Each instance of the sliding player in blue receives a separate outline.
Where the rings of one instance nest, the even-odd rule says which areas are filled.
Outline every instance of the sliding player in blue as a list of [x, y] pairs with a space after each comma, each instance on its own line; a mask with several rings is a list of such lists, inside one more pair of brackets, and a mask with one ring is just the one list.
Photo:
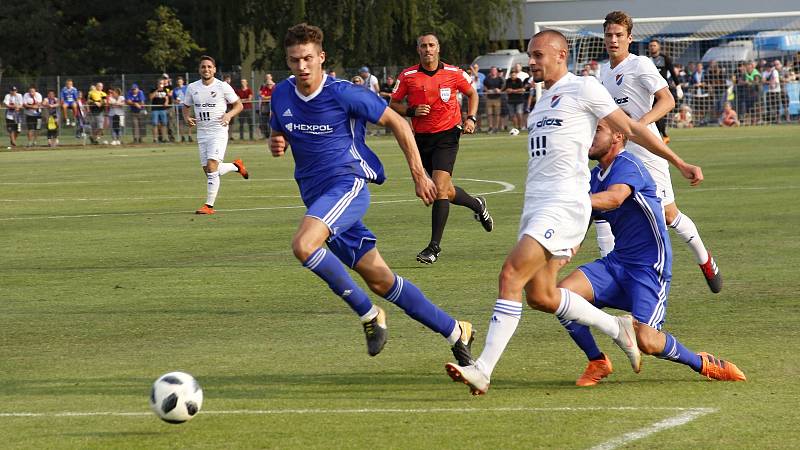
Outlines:
[[299, 23], [289, 29], [284, 40], [287, 63], [294, 76], [276, 85], [272, 95], [270, 148], [273, 156], [282, 156], [289, 145], [295, 162], [295, 178], [307, 211], [292, 241], [293, 253], [303, 265], [327, 283], [331, 290], [342, 298], [361, 319], [366, 336], [368, 352], [373, 357], [382, 350], [387, 338], [386, 313], [371, 302], [367, 294], [351, 278], [343, 263], [359, 273], [372, 291], [401, 308], [410, 316], [447, 339], [457, 360], [466, 365], [471, 359], [470, 348], [474, 333], [469, 322], [455, 320], [427, 299], [414, 284], [392, 272], [376, 248], [376, 236], [361, 222], [371, 202], [367, 183], [383, 183], [385, 176], [381, 163], [365, 142], [366, 120], [392, 130], [407, 160], [418, 197], [430, 205], [436, 197], [436, 187], [423, 168], [411, 129], [405, 119], [389, 108], [383, 100], [370, 91], [346, 81], [328, 78], [322, 68], [326, 55], [322, 48], [323, 32], [317, 27]]
[[[647, 354], [684, 364], [710, 379], [726, 381], [745, 381], [746, 377], [734, 364], [717, 358], [705, 352], [695, 353], [689, 350], [670, 334], [660, 330], [664, 322], [670, 285], [672, 256], [670, 243], [663, 217], [661, 202], [657, 196], [655, 183], [640, 159], [624, 149], [626, 142], [624, 135], [613, 131], [605, 120], [600, 120], [588, 156], [599, 163], [591, 172], [591, 202], [594, 215], [608, 222], [616, 239], [614, 249], [605, 257], [579, 267], [564, 279], [558, 286], [580, 295], [600, 308], [609, 307], [631, 312], [635, 320], [634, 326], [640, 350]], [[588, 327], [561, 319], [571, 337], [587, 356], [589, 363], [584, 373], [575, 383], [579, 386], [594, 386], [613, 371], [610, 358], [599, 350]]]

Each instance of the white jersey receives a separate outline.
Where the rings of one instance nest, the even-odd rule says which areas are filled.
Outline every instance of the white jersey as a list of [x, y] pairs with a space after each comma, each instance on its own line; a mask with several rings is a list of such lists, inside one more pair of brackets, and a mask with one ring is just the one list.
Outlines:
[[529, 115], [527, 124], [529, 133], [528, 148], [529, 153], [528, 170], [526, 185], [526, 197], [563, 197], [588, 196], [590, 175], [588, 164], [588, 151], [591, 146], [598, 120], [619, 109], [612, 98], [595, 77], [581, 77], [568, 73], [546, 90], [543, 90], [540, 100], [536, 102], [534, 109]]
[[[602, 63], [600, 71], [600, 79], [603, 85], [613, 97], [617, 105], [637, 121], [651, 110], [656, 92], [669, 86], [649, 57], [629, 54], [625, 59], [612, 69], [609, 62]], [[645, 166], [668, 170], [668, 162], [662, 158], [652, 153], [635, 143], [629, 142], [626, 146], [626, 150], [630, 151], [643, 161]], [[655, 123], [651, 123], [646, 127], [656, 136], [661, 138]]]
[[240, 99], [230, 85], [218, 79], [214, 78], [210, 85], [205, 85], [201, 79], [188, 85], [183, 105], [193, 106], [195, 115], [198, 138], [215, 136], [220, 134], [227, 136], [228, 130], [220, 122], [227, 109], [227, 104], [236, 102]]

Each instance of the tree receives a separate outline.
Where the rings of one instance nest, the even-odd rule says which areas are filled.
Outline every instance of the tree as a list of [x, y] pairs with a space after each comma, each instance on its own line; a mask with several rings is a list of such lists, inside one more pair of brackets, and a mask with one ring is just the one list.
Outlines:
[[147, 20], [146, 25], [147, 34], [146, 38], [150, 48], [142, 58], [160, 72], [165, 72], [168, 67], [173, 67], [180, 64], [194, 52], [200, 52], [204, 50], [194, 40], [189, 32], [185, 30], [174, 9], [162, 5], [155, 8], [155, 19]]

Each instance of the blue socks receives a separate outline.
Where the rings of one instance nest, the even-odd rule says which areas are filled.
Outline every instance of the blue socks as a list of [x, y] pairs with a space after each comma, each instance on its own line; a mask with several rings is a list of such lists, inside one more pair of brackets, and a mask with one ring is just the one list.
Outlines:
[[589, 360], [593, 360], [602, 358], [602, 353], [599, 349], [592, 335], [589, 327], [573, 321], [559, 319], [560, 323], [567, 329], [571, 338], [586, 355]]
[[395, 304], [406, 312], [406, 314], [436, 332], [447, 338], [453, 331], [454, 327], [457, 325], [455, 320], [435, 305], [428, 300], [418, 287], [409, 281], [395, 274], [395, 282], [388, 292], [383, 295], [385, 299]]
[[690, 367], [698, 373], [702, 370], [702, 361], [701, 357], [685, 347], [670, 334], [665, 332], [663, 332], [666, 336], [666, 342], [665, 347], [661, 354], [657, 356], [662, 359], [666, 359], [681, 363]]
[[309, 256], [303, 265], [325, 281], [334, 293], [342, 298], [359, 316], [363, 316], [368, 313], [373, 306], [367, 295], [354, 281], [350, 276], [344, 266], [335, 255], [330, 254], [326, 249], [321, 247]]

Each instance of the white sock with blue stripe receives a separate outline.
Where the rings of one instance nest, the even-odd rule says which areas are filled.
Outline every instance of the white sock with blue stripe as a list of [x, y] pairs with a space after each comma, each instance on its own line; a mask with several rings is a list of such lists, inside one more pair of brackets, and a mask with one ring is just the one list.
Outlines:
[[494, 308], [493, 313], [487, 333], [484, 349], [475, 364], [485, 375], [490, 376], [514, 333], [521, 317], [522, 311], [522, 302], [502, 299], [497, 299]]
[[556, 311], [556, 315], [559, 319], [575, 321], [583, 325], [594, 327], [615, 340], [618, 336], [620, 331], [618, 322], [615, 317], [604, 312], [576, 293], [564, 288], [560, 288], [561, 294], [561, 300], [560, 305]]
[[219, 172], [217, 171], [207, 173], [207, 197], [206, 204], [213, 207], [219, 190], [220, 185]]

